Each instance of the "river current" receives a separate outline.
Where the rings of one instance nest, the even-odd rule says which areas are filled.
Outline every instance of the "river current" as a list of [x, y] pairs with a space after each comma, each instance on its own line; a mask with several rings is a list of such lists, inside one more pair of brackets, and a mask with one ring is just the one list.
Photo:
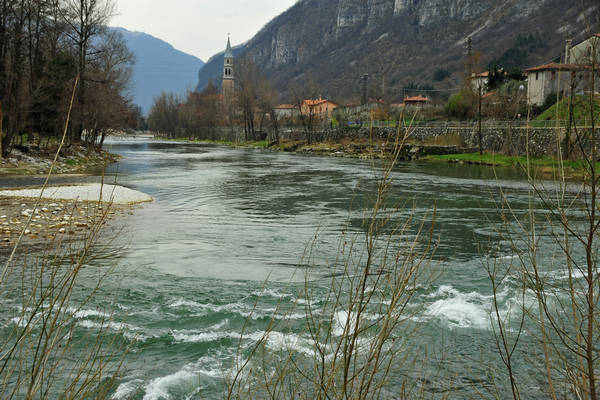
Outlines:
[[[114, 230], [115, 238], [93, 263], [116, 266], [98, 295], [78, 313], [81, 334], [93, 336], [104, 313], [111, 312], [110, 328], [134, 343], [125, 360], [125, 373], [112, 398], [149, 400], [222, 398], [223, 384], [237, 351], [243, 325], [247, 331], [242, 348], [261, 335], [277, 307], [299, 303], [306, 268], [311, 270], [310, 283], [326, 289], [331, 278], [327, 267], [338, 250], [341, 235], [348, 230], [360, 233], [364, 207], [371, 203], [380, 166], [363, 160], [307, 156], [197, 144], [117, 140], [107, 143], [106, 150], [121, 154], [124, 158], [108, 170], [107, 181], [116, 175], [119, 184], [150, 194], [155, 201], [139, 207], [121, 221], [110, 222], [123, 230]], [[516, 215], [524, 215], [528, 204], [528, 184], [516, 170], [497, 171], [472, 166], [401, 163], [394, 170], [389, 202], [403, 206], [393, 218], [401, 219], [411, 215], [430, 224], [435, 206], [434, 239], [440, 243], [428, 268], [434, 278], [419, 289], [413, 301], [423, 310], [418, 316], [419, 334], [415, 346], [430, 354], [424, 368], [434, 372], [427, 375], [426, 387], [434, 397], [448, 393], [457, 398], [480, 392], [486, 398], [496, 384], [502, 388], [506, 381], [497, 352], [491, 325], [492, 299], [486, 264], [490, 258], [508, 260], [514, 257], [509, 245], [502, 242], [496, 231], [502, 225], [500, 191], [509, 199]], [[295, 328], [273, 332], [267, 345], [273, 352], [290, 347], [299, 352], [310, 352], [310, 338], [303, 328], [303, 307], [287, 315]], [[536, 385], [535, 372], [531, 372], [525, 355], [516, 365], [530, 388]], [[517, 286], [499, 294], [500, 308], [505, 311], [518, 294]], [[318, 239], [311, 249], [313, 256], [308, 266], [303, 256], [317, 233]], [[315, 298], [316, 310], [321, 299]]]

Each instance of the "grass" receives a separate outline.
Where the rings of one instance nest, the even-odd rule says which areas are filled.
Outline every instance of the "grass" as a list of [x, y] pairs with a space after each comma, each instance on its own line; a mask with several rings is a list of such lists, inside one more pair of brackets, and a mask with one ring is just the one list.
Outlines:
[[[423, 158], [422, 160], [434, 162], [456, 162], [460, 163], [515, 168], [527, 165], [527, 156], [510, 156], [492, 153], [485, 153], [481, 155], [478, 153], [460, 153], [462, 154], [438, 155], [430, 155]], [[558, 172], [560, 165], [559, 161], [550, 157], [529, 157], [530, 165], [544, 174], [552, 174]], [[587, 166], [583, 160], [563, 160], [563, 166], [568, 177], [577, 179], [582, 178]], [[600, 161], [595, 165], [600, 169]]]
[[[558, 120], [567, 122], [569, 119], [569, 98], [564, 98], [549, 108], [536, 118], [532, 123], [535, 127], [535, 123], [541, 121], [554, 121]], [[586, 120], [589, 121], [590, 117], [590, 98], [587, 96], [574, 96], [573, 119], [579, 124], [585, 124]], [[600, 97], [597, 97], [594, 103], [594, 113], [597, 119], [600, 119]]]

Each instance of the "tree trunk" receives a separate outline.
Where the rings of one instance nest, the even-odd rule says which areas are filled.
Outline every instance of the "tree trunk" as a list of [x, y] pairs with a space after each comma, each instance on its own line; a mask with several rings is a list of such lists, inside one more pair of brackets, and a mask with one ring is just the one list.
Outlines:
[[478, 92], [478, 136], [479, 154], [481, 155], [483, 154], [482, 147], [482, 87], [483, 86], [479, 85]]

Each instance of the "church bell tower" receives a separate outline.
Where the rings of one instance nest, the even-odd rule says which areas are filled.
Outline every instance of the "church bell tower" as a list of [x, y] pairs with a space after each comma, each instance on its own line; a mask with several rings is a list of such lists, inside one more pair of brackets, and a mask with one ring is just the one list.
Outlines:
[[229, 36], [228, 38], [226, 50], [224, 56], [224, 67], [222, 87], [223, 93], [223, 97], [225, 105], [230, 109], [234, 99], [234, 61]]

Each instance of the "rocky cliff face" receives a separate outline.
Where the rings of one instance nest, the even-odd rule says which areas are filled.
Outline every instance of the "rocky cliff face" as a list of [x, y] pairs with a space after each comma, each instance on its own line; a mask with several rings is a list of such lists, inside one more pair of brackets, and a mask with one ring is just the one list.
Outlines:
[[[592, 30], [599, 31], [598, 18], [600, 6], [596, 0], [571, 1], [557, 0], [301, 0], [292, 8], [275, 19], [245, 45], [239, 52], [250, 54], [263, 71], [271, 76], [284, 92], [293, 82], [298, 84], [309, 75], [325, 94], [352, 97], [357, 93], [357, 78], [362, 73], [370, 73], [373, 80], [384, 81], [381, 92], [399, 95], [399, 89], [409, 83], [432, 83], [432, 73], [441, 67], [453, 73], [450, 79], [437, 85], [448, 87], [458, 85], [464, 73], [464, 52], [467, 39], [472, 39], [474, 49], [481, 54], [481, 68], [485, 67], [488, 61], [510, 49], [519, 35], [532, 35], [543, 39], [545, 45], [529, 50], [529, 56], [523, 63], [534, 64], [559, 57], [565, 38], [583, 39], [586, 29], [582, 20], [592, 21]], [[200, 87], [208, 77], [200, 71]], [[212, 70], [208, 64], [205, 71]]]

